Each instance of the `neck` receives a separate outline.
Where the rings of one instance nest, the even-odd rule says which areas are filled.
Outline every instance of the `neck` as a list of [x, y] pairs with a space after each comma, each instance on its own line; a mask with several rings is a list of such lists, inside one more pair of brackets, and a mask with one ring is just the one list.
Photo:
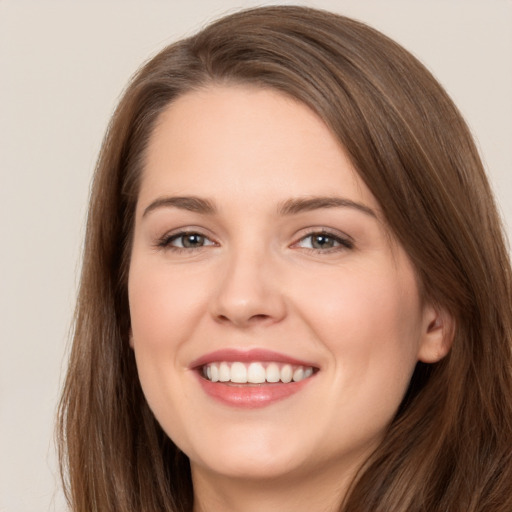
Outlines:
[[306, 478], [298, 478], [294, 475], [289, 474], [277, 479], [253, 480], [213, 474], [201, 468], [193, 468], [192, 473], [194, 488], [194, 512], [238, 512], [242, 510], [246, 512], [296, 512], [334, 512], [339, 511], [341, 503], [354, 475], [354, 471], [348, 472], [344, 474], [325, 471], [309, 472]]

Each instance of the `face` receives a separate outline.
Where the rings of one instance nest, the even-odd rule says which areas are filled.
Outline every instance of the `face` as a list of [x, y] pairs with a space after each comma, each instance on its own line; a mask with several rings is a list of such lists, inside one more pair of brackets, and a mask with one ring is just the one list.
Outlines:
[[140, 380], [148, 403], [165, 432], [190, 457], [193, 473], [243, 478], [304, 477], [315, 472], [348, 473], [358, 466], [380, 440], [402, 400], [417, 360], [432, 361], [444, 355], [437, 312], [421, 301], [413, 269], [406, 255], [387, 229], [378, 204], [356, 173], [344, 151], [321, 120], [305, 106], [274, 91], [254, 88], [214, 86], [185, 95], [170, 105], [162, 115], [150, 141], [138, 199], [129, 281], [129, 299], [132, 327], [131, 344], [135, 352]]

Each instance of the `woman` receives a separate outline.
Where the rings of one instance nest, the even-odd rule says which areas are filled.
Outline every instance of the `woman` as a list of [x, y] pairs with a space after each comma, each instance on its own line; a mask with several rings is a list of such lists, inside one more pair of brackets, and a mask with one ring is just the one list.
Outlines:
[[325, 12], [297, 7], [268, 7], [241, 12], [219, 20], [195, 36], [166, 48], [137, 73], [116, 110], [102, 148], [92, 192], [73, 348], [60, 411], [61, 459], [72, 511], [259, 510], [432, 511], [509, 511], [512, 506], [512, 412], [510, 267], [493, 198], [469, 131], [450, 99], [424, 67], [397, 44], [360, 23]]

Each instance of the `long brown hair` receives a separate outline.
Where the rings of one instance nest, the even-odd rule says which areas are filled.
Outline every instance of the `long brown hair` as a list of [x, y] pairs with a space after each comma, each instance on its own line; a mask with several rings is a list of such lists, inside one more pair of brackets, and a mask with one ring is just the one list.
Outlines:
[[73, 512], [120, 512], [191, 511], [193, 495], [188, 459], [163, 432], [147, 406], [139, 384], [133, 355], [128, 342], [130, 325], [127, 296], [127, 280], [135, 205], [145, 150], [157, 118], [167, 105], [182, 94], [212, 83], [242, 83], [276, 89], [310, 106], [324, 121], [349, 154], [359, 174], [379, 202], [390, 228], [414, 263], [425, 298], [447, 311], [455, 320], [456, 328], [452, 349], [447, 357], [432, 366], [419, 362], [403, 402], [381, 445], [361, 468], [340, 510], [365, 512], [510, 512], [512, 508], [512, 438], [511, 271], [500, 222], [482, 164], [466, 124], [446, 93], [426, 69], [399, 45], [364, 24], [327, 12], [300, 7], [266, 7], [236, 13], [215, 22], [195, 36], [169, 46], [151, 60], [132, 79], [112, 119], [101, 150], [92, 188], [81, 280], [68, 373], [60, 406], [58, 430], [62, 473], [67, 497]]

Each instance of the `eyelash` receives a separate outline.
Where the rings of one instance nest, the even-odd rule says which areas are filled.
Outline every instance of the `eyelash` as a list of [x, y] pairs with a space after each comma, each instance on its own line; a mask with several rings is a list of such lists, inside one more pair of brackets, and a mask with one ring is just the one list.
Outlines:
[[291, 246], [295, 247], [305, 240], [310, 239], [313, 243], [313, 238], [323, 237], [330, 240], [337, 245], [324, 249], [320, 249], [312, 247], [303, 247], [301, 248], [316, 254], [321, 253], [328, 253], [337, 252], [345, 250], [350, 250], [354, 248], [354, 242], [347, 236], [342, 236], [337, 233], [333, 233], [324, 229], [317, 231], [312, 231], [303, 236]]
[[167, 234], [158, 240], [156, 246], [161, 249], [168, 250], [178, 253], [183, 252], [188, 252], [200, 249], [204, 249], [205, 245], [195, 247], [184, 247], [182, 242], [182, 246], [177, 246], [171, 245], [175, 240], [184, 239], [185, 237], [194, 235], [202, 238], [211, 242], [212, 243], [206, 244], [206, 246], [213, 246], [218, 244], [210, 240], [210, 238], [196, 230], [187, 230], [172, 234]]
[[[156, 242], [156, 247], [160, 249], [167, 250], [177, 253], [194, 251], [199, 250], [209, 246], [216, 246], [217, 244], [208, 237], [200, 232], [195, 230], [183, 231], [177, 233], [165, 235]], [[290, 247], [297, 247], [302, 242], [308, 239], [313, 239], [313, 237], [324, 237], [330, 240], [337, 245], [326, 249], [322, 249], [311, 247], [302, 247], [302, 249], [315, 253], [327, 253], [336, 252], [344, 250], [349, 250], [354, 248], [354, 242], [348, 237], [343, 237], [323, 229], [318, 231], [312, 231], [301, 237], [298, 241], [293, 243]], [[209, 243], [196, 247], [184, 247], [182, 242], [182, 247], [172, 245], [172, 242], [193, 235], [200, 237]]]

